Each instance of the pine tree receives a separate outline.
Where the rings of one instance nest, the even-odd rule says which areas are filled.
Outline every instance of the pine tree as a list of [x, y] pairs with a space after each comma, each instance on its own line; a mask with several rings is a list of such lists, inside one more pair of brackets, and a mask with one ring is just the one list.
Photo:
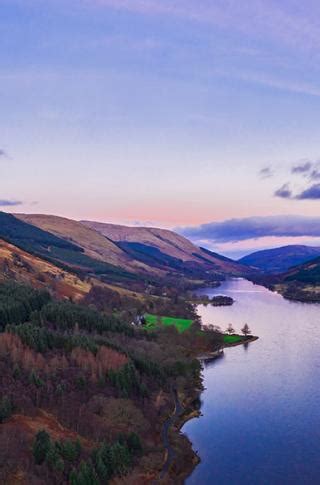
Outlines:
[[9, 418], [12, 413], [13, 409], [13, 407], [12, 402], [10, 398], [6, 396], [5, 396], [0, 399], [0, 423], [2, 423], [5, 419]]
[[136, 454], [140, 453], [142, 451], [142, 447], [141, 442], [139, 436], [135, 433], [133, 432], [128, 436], [127, 441], [127, 445], [131, 453]]
[[44, 461], [46, 458], [48, 452], [49, 452], [51, 445], [50, 435], [44, 430], [42, 430], [37, 433], [34, 444], [33, 445], [33, 454], [35, 461], [35, 463], [41, 465]]

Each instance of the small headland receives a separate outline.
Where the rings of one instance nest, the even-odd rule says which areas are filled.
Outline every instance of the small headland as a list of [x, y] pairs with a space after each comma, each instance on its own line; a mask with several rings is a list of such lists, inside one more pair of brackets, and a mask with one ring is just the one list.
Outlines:
[[231, 334], [233, 335], [225, 334], [223, 338], [224, 346], [225, 348], [228, 347], [247, 344], [256, 340], [260, 337], [257, 336], [247, 335]]
[[198, 305], [203, 304], [201, 305], [224, 306], [229, 306], [233, 305], [234, 301], [235, 300], [231, 297], [223, 295], [219, 295], [213, 296], [211, 298], [207, 295], [194, 295], [191, 300], [192, 303]]

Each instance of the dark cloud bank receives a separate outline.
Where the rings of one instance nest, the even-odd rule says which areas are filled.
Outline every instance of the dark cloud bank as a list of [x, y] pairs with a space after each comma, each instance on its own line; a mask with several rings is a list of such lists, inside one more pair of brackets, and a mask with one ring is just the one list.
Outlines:
[[274, 192], [274, 196], [286, 199], [299, 200], [320, 200], [320, 183], [314, 184], [304, 190], [300, 193], [293, 195], [293, 193], [289, 186], [288, 182]]
[[260, 238], [268, 236], [283, 237], [299, 237], [303, 236], [316, 237], [320, 237], [320, 217], [290, 216], [286, 215], [284, 216], [256, 217], [252, 217], [241, 219], [233, 219], [220, 222], [214, 222], [194, 227], [178, 228], [177, 232], [191, 239], [199, 241], [202, 240], [209, 240], [219, 243], [234, 242]]
[[320, 184], [315, 184], [305, 190], [296, 197], [297, 199], [302, 200], [316, 200], [320, 199]]

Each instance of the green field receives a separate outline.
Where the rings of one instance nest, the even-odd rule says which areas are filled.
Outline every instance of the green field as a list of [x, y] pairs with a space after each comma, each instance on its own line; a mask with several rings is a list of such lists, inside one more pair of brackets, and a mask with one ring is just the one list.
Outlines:
[[243, 340], [243, 337], [238, 335], [224, 335], [224, 343], [229, 344], [237, 343]]
[[[179, 332], [181, 333], [188, 329], [189, 329], [193, 322], [193, 320], [189, 319], [184, 319], [165, 316], [159, 318], [161, 318], [161, 324], [165, 326], [170, 326], [174, 325], [178, 331]], [[150, 329], [151, 329], [155, 328], [158, 322], [159, 317], [157, 315], [147, 314], [145, 315], [146, 321], [146, 327]]]

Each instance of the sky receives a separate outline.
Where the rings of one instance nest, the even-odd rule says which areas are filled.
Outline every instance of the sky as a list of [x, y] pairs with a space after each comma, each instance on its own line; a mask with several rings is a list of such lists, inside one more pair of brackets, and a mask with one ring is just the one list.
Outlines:
[[[320, 4], [316, 1], [280, 0], [92, 0], [0, 0], [1, 32], [0, 55], [0, 208], [5, 211], [55, 214], [72, 218], [175, 228], [198, 243], [236, 257], [256, 248], [295, 243], [320, 244]], [[288, 232], [285, 220], [289, 220], [298, 228], [294, 234]], [[233, 236], [220, 238], [221, 223]], [[270, 218], [279, 229], [275, 235], [270, 227]], [[247, 224], [245, 239], [240, 228]], [[259, 231], [252, 230], [252, 218]], [[310, 232], [310, 219], [315, 230]]]

